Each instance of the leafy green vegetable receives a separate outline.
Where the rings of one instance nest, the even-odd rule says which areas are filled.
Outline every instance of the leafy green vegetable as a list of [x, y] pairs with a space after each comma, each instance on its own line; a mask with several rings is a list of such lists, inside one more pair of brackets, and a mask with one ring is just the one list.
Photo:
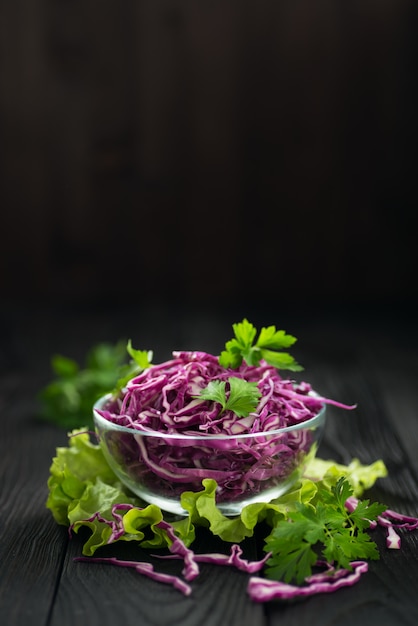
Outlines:
[[378, 478], [385, 477], [388, 475], [387, 469], [382, 460], [377, 460], [369, 465], [363, 465], [357, 458], [353, 458], [348, 465], [339, 464], [331, 460], [326, 460], [316, 457], [314, 462], [310, 463], [305, 472], [305, 477], [315, 481], [321, 481], [330, 490], [340, 477], [346, 477], [354, 491], [354, 496], [359, 497], [367, 490], [371, 488]]
[[267, 562], [266, 573], [268, 577], [288, 582], [294, 581], [300, 585], [312, 572], [312, 568], [320, 556], [335, 567], [350, 569], [350, 561], [358, 559], [379, 559], [379, 553], [376, 545], [365, 531], [370, 525], [370, 521], [375, 520], [387, 507], [378, 503], [370, 504], [368, 500], [359, 501], [356, 508], [351, 512], [346, 509], [345, 502], [353, 493], [353, 489], [346, 478], [341, 477], [330, 490], [322, 486], [318, 491], [316, 505], [311, 502], [297, 504], [295, 511], [289, 512], [288, 519], [278, 522], [265, 544], [265, 551], [273, 553]]
[[[40, 417], [67, 429], [73, 429], [84, 425], [93, 429], [92, 407], [96, 400], [110, 392], [117, 393], [126, 383], [131, 378], [137, 375], [144, 369], [150, 366], [152, 352], [135, 350], [129, 340], [127, 346], [124, 341], [120, 341], [114, 345], [106, 343], [101, 343], [95, 346], [87, 353], [85, 366], [81, 367], [76, 361], [61, 355], [52, 356], [51, 365], [55, 378], [39, 393], [40, 407]], [[126, 362], [130, 355], [132, 360]]]
[[92, 412], [92, 406], [98, 398], [113, 389], [117, 382], [119, 369], [126, 360], [127, 356], [125, 342], [119, 342], [114, 345], [103, 343], [96, 345], [87, 353], [85, 366], [81, 367], [76, 361], [61, 355], [54, 355], [51, 360], [51, 365], [55, 378], [39, 393], [40, 407], [40, 417], [68, 429], [84, 426], [93, 427]]
[[[98, 548], [120, 540], [136, 542], [145, 548], [158, 548], [167, 546], [167, 537], [156, 525], [164, 516], [158, 507], [151, 508], [130, 492], [118, 479], [105, 460], [100, 445], [92, 442], [89, 434], [83, 430], [76, 430], [70, 435], [68, 447], [58, 447], [52, 461], [48, 483], [48, 496], [46, 504], [57, 523], [69, 526], [76, 532], [83, 527], [90, 529], [91, 534], [83, 547], [83, 555], [92, 555]], [[317, 507], [337, 483], [339, 478], [333, 473], [334, 462], [314, 458], [310, 461], [306, 474], [315, 474], [317, 479], [304, 478], [287, 493], [268, 503], [256, 503], [246, 506], [238, 517], [225, 517], [216, 505], [216, 481], [209, 479], [202, 480], [202, 490], [198, 492], [184, 492], [181, 497], [181, 505], [189, 515], [171, 522], [176, 532], [186, 545], [193, 543], [197, 526], [208, 527], [213, 534], [228, 542], [238, 543], [253, 535], [257, 525], [263, 522], [272, 528], [289, 519], [292, 512], [298, 512], [300, 506]], [[356, 470], [365, 476], [371, 471], [370, 487], [379, 476], [386, 476], [386, 468], [380, 460], [379, 465], [363, 466], [357, 461]], [[122, 530], [116, 537], [112, 530], [115, 520], [114, 509], [115, 505], [133, 505], [127, 512], [117, 509], [118, 516], [122, 518]], [[351, 472], [347, 466], [340, 466], [347, 475]], [[356, 492], [359, 497], [363, 490], [359, 484]]]
[[239, 417], [244, 417], [248, 416], [250, 412], [254, 411], [261, 396], [261, 392], [258, 390], [256, 382], [249, 382], [243, 379], [236, 377], [228, 377], [229, 389], [229, 394], [227, 395], [225, 381], [216, 380], [210, 381], [206, 388], [202, 390], [199, 397], [205, 400], [210, 400], [221, 404], [223, 411], [231, 410]]
[[257, 329], [245, 318], [241, 323], [233, 324], [233, 328], [235, 337], [225, 344], [225, 350], [220, 353], [219, 362], [223, 367], [238, 368], [244, 359], [248, 365], [255, 366], [259, 365], [261, 358], [269, 364], [279, 369], [285, 369], [293, 371], [300, 371], [303, 369], [290, 354], [281, 350], [291, 346], [296, 342], [296, 338], [291, 335], [286, 334], [284, 330], [276, 330], [276, 326], [262, 327], [256, 341]]
[[150, 367], [153, 356], [152, 351], [138, 350], [133, 348], [131, 340], [129, 340], [126, 349], [128, 353], [132, 358], [130, 362], [124, 366], [120, 366], [118, 373], [119, 378], [118, 379], [113, 393], [119, 392], [127, 383], [130, 379], [140, 374], [145, 369]]
[[99, 496], [90, 507], [86, 503], [89, 498], [89, 493], [92, 487], [97, 484], [110, 486], [116, 490], [113, 502], [129, 501], [129, 493], [123, 487], [111, 469], [104, 457], [100, 446], [91, 441], [89, 433], [82, 430], [74, 430], [69, 438], [69, 445], [57, 448], [56, 455], [52, 461], [48, 483], [49, 491], [46, 506], [50, 509], [55, 520], [60, 524], [68, 525], [72, 521], [76, 521], [71, 516], [71, 512], [78, 506], [81, 499], [85, 503], [83, 509], [88, 512], [104, 511], [104, 508], [108, 507], [109, 497]]

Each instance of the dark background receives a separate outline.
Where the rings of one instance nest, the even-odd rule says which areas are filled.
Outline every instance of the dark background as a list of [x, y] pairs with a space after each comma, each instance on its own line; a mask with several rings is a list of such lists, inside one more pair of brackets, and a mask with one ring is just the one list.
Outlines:
[[217, 311], [242, 303], [243, 310], [257, 305], [302, 311], [308, 316], [325, 306], [354, 310], [365, 306], [380, 311], [395, 307], [410, 315], [415, 302], [417, 249], [414, 223], [416, 195], [417, 99], [416, 95], [417, 3], [413, 0], [217, 0], [209, 1], [183, 0], [20, 0], [2, 3], [0, 15], [1, 54], [0, 114], [1, 296], [4, 311], [26, 313], [32, 307], [155, 308]]

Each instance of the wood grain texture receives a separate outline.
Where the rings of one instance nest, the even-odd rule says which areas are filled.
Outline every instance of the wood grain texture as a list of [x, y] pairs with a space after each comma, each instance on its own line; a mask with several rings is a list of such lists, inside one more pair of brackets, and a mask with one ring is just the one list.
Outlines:
[[[263, 607], [252, 603], [246, 594], [247, 576], [241, 572], [209, 565], [202, 565], [199, 577], [191, 583], [192, 594], [186, 597], [170, 586], [150, 580], [132, 570], [111, 565], [80, 562], [73, 562], [73, 557], [80, 556], [82, 544], [78, 541], [72, 541], [69, 547], [51, 621], [52, 626], [72, 624], [75, 614], [79, 620], [87, 620], [94, 626], [114, 623], [116, 619], [130, 623], [134, 620], [152, 626], [162, 626], [168, 623], [180, 626], [203, 624], [210, 626], [221, 626], [226, 621], [232, 625], [243, 625], [263, 624]], [[182, 568], [181, 562], [164, 563], [144, 551], [131, 546], [123, 545], [111, 550], [112, 555], [122, 558], [151, 562], [156, 570], [180, 576]], [[101, 554], [110, 554], [105, 549]]]
[[15, 624], [46, 624], [60, 573], [67, 543], [67, 531], [55, 524], [45, 507], [49, 467], [57, 445], [66, 441], [65, 434], [53, 427], [37, 422], [34, 418], [34, 401], [31, 395], [36, 389], [22, 376], [19, 380], [11, 376], [1, 388], [2, 431], [0, 445], [1, 538], [0, 543], [0, 614], [7, 616], [4, 623]]

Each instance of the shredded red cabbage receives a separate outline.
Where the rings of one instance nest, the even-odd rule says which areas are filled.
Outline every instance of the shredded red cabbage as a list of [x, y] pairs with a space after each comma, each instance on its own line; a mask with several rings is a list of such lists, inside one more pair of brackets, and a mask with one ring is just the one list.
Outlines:
[[187, 596], [191, 594], [192, 590], [190, 586], [181, 578], [177, 576], [155, 571], [151, 563], [140, 561], [134, 561], [118, 559], [114, 557], [76, 557], [73, 561], [82, 561], [96, 563], [105, 563], [123, 567], [127, 567], [134, 568], [137, 572], [146, 576], [158, 582], [169, 584], [180, 591]]
[[[173, 352], [173, 358], [161, 364], [151, 366], [129, 381], [120, 397], [111, 400], [97, 412], [106, 420], [135, 431], [135, 437], [120, 431], [106, 433], [108, 447], [124, 466], [129, 466], [130, 477], [150, 491], [157, 492], [168, 498], [178, 497], [184, 490], [199, 490], [203, 478], [212, 478], [218, 483], [217, 502], [240, 500], [244, 493], [254, 495], [283, 481], [300, 465], [301, 459], [310, 450], [315, 437], [313, 430], [303, 428], [275, 434], [278, 429], [302, 424], [315, 417], [328, 402], [343, 408], [354, 408], [315, 395], [309, 384], [282, 378], [276, 368], [262, 361], [259, 366], [250, 366], [243, 362], [239, 369], [222, 368], [216, 356], [203, 352]], [[227, 381], [232, 376], [255, 382], [261, 395], [257, 408], [246, 417], [239, 417], [231, 410], [221, 411], [219, 403], [199, 398], [200, 393], [212, 381]], [[161, 437], [146, 436], [146, 433], [161, 433]]]
[[[197, 563], [208, 563], [220, 565], [232, 566], [241, 571], [251, 574], [261, 571], [267, 561], [270, 557], [272, 553], [267, 553], [265, 557], [257, 561], [249, 561], [242, 558], [242, 548], [237, 544], [231, 544], [230, 555], [219, 553], [199, 553], [193, 555], [193, 560]], [[154, 557], [166, 560], [182, 558], [182, 553], [177, 554], [165, 555], [153, 555]]]
[[[395, 529], [399, 529], [401, 528], [410, 531], [414, 530], [418, 528], [418, 518], [399, 513], [388, 508], [379, 515], [376, 521], [374, 521], [370, 524], [370, 528], [374, 529], [379, 525], [386, 529], [386, 544], [388, 549], [401, 549], [401, 538]], [[353, 495], [346, 500], [345, 505], [348, 511], [353, 511], [357, 507], [358, 501]]]
[[343, 587], [354, 585], [360, 578], [362, 574], [368, 571], [368, 564], [364, 561], [354, 561], [350, 563], [352, 570], [344, 569], [334, 570], [331, 565], [326, 565], [326, 570], [324, 573], [316, 574], [307, 578], [305, 586], [299, 586], [255, 576], [250, 578], [247, 588], [247, 592], [252, 600], [258, 602], [265, 602], [277, 599], [287, 600], [296, 598], [309, 596], [321, 593], [328, 593], [333, 592]]
[[[113, 557], [77, 557], [73, 560], [95, 563], [103, 563], [112, 564], [117, 566], [134, 568], [137, 572], [159, 582], [169, 584], [180, 591], [185, 595], [190, 595], [192, 588], [186, 583], [195, 579], [200, 574], [199, 562], [223, 565], [229, 565], [247, 573], [252, 574], [261, 570], [270, 556], [269, 554], [259, 561], [249, 561], [242, 558], [242, 548], [237, 544], [231, 544], [230, 556], [218, 553], [197, 554], [189, 548], [185, 544], [176, 534], [173, 526], [162, 519], [155, 525], [165, 531], [169, 540], [169, 550], [172, 555], [154, 555], [154, 557], [162, 559], [182, 559], [184, 564], [182, 572], [184, 579], [174, 575], [170, 575], [156, 571], [149, 562], [124, 560]], [[126, 504], [115, 504], [111, 510], [113, 519], [109, 520], [97, 513], [86, 520], [91, 522], [97, 519], [111, 528], [112, 532], [106, 544], [116, 542], [124, 532], [123, 517], [118, 511], [127, 511], [132, 509], [134, 505]]]
[[[315, 416], [326, 402], [345, 408], [352, 408], [340, 403], [313, 395], [311, 386], [305, 382], [297, 384], [291, 380], [282, 378], [276, 368], [263, 362], [258, 366], [249, 366], [244, 362], [237, 370], [221, 367], [216, 356], [202, 352], [173, 352], [173, 359], [158, 365], [153, 365], [129, 381], [122, 397], [99, 412], [105, 418], [115, 423], [134, 429], [156, 431], [169, 434], [196, 435], [237, 435], [247, 433], [258, 433], [290, 426], [307, 420]], [[219, 417], [219, 406], [214, 402], [201, 400], [197, 396], [213, 380], [227, 381], [232, 376], [256, 383], [262, 395], [257, 409], [247, 417], [238, 419], [232, 411], [226, 411]]]
[[[199, 563], [208, 563], [234, 567], [250, 575], [247, 592], [254, 602], [265, 602], [279, 599], [286, 600], [333, 592], [343, 587], [355, 585], [368, 570], [367, 562], [358, 560], [350, 563], [351, 569], [336, 569], [332, 564], [322, 561], [317, 561], [316, 566], [323, 569], [306, 578], [302, 587], [254, 575], [262, 570], [271, 553], [267, 553], [264, 558], [257, 561], [249, 561], [242, 558], [242, 547], [238, 544], [231, 544], [230, 555], [218, 553], [197, 554], [184, 543], [176, 534], [173, 525], [162, 520], [155, 525], [164, 530], [170, 540], [169, 547], [170, 555], [153, 555], [161, 559], [182, 559], [184, 564], [181, 577], [156, 571], [151, 563], [118, 559], [113, 557], [75, 557], [75, 561], [112, 564], [117, 566], [134, 568], [137, 572], [159, 582], [171, 585], [185, 595], [191, 595], [192, 589], [188, 583], [200, 574]], [[388, 509], [379, 516], [376, 524], [387, 528], [387, 547], [400, 549], [400, 537], [393, 527], [414, 530], [418, 528], [418, 519]], [[108, 520], [98, 513], [85, 521], [93, 521], [97, 519], [111, 528], [112, 532], [106, 544], [110, 544], [119, 539], [124, 532], [123, 517], [118, 511], [128, 511], [135, 507], [130, 504], [115, 504], [111, 510], [113, 520]], [[359, 502], [355, 497], [349, 497], [345, 504], [348, 510], [354, 510]]]

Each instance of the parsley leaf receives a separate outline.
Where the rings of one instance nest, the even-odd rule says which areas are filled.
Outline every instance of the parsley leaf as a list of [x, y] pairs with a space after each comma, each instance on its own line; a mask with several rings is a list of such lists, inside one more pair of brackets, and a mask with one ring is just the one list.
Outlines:
[[120, 392], [130, 379], [140, 374], [145, 369], [150, 367], [153, 356], [152, 351], [138, 350], [133, 348], [131, 340], [129, 340], [126, 347], [127, 352], [132, 358], [129, 363], [119, 368], [118, 377], [113, 393], [116, 394]]
[[279, 369], [285, 369], [295, 371], [300, 371], [303, 369], [289, 353], [283, 352], [283, 348], [288, 348], [296, 342], [296, 338], [282, 330], [276, 330], [276, 326], [262, 327], [256, 340], [257, 330], [246, 318], [240, 323], [233, 324], [233, 328], [235, 337], [225, 344], [225, 350], [221, 352], [219, 359], [220, 365], [227, 368], [237, 369], [241, 364], [244, 359], [248, 365], [257, 366], [262, 359], [271, 365]]
[[301, 584], [312, 572], [312, 568], [320, 557], [336, 567], [350, 569], [350, 561], [357, 559], [379, 559], [379, 554], [376, 545], [364, 530], [370, 526], [370, 521], [374, 519], [387, 508], [379, 503], [369, 504], [368, 500], [359, 501], [355, 511], [349, 512], [345, 506], [345, 500], [353, 494], [353, 490], [347, 479], [342, 476], [330, 490], [324, 487], [319, 489], [316, 499], [316, 505], [298, 503], [296, 511], [290, 512], [287, 519], [279, 521], [267, 539], [264, 548], [266, 552], [271, 552], [271, 556], [267, 562], [266, 575], [270, 578]]
[[[54, 423], [61, 427], [68, 429], [83, 427], [93, 428], [92, 406], [100, 397], [108, 393], [117, 394], [124, 386], [128, 380], [149, 366], [152, 358], [152, 352], [135, 350], [129, 340], [127, 346], [125, 341], [120, 341], [116, 344], [100, 343], [91, 348], [87, 354], [84, 367], [72, 359], [62, 355], [54, 355], [51, 360], [51, 367], [55, 378], [41, 390], [38, 395], [40, 406], [38, 413], [40, 418]], [[127, 363], [128, 354], [132, 359]]]
[[219, 403], [222, 407], [222, 412], [229, 410], [233, 411], [238, 417], [244, 417], [248, 416], [250, 412], [255, 410], [261, 395], [256, 382], [249, 382], [243, 379], [236, 377], [228, 377], [229, 393], [227, 393], [226, 386], [226, 381], [212, 380], [201, 392], [199, 397], [204, 400], [213, 401]]
[[119, 370], [126, 360], [126, 343], [121, 341], [116, 344], [101, 343], [96, 345], [87, 353], [84, 365], [80, 365], [77, 361], [62, 355], [54, 355], [51, 360], [51, 366], [54, 377], [38, 394], [38, 399], [40, 403], [38, 414], [40, 418], [54, 423], [61, 427], [68, 429], [86, 426], [92, 428], [93, 424], [92, 407], [98, 398], [113, 389], [117, 381]]

